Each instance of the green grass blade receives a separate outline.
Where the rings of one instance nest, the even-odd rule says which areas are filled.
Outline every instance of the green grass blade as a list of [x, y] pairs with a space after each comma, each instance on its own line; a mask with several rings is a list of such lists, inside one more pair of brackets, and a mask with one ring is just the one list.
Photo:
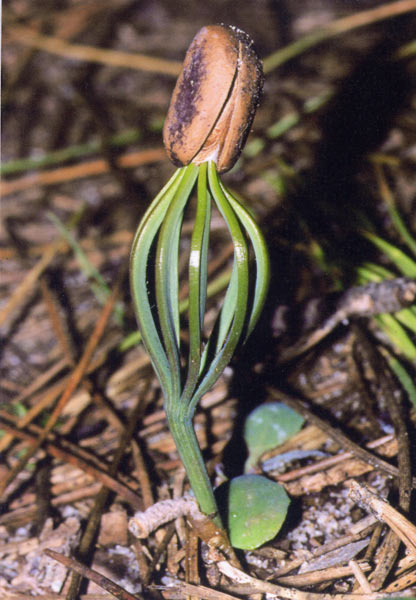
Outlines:
[[403, 219], [400, 214], [397, 210], [396, 207], [390, 204], [386, 204], [389, 211], [392, 221], [403, 241], [408, 247], [416, 258], [416, 241], [408, 229]]
[[359, 277], [359, 282], [363, 284], [371, 282], [379, 282], [385, 279], [392, 279], [395, 277], [394, 273], [384, 267], [370, 262], [366, 262], [356, 269], [357, 274]]
[[103, 277], [100, 273], [89, 260], [85, 253], [75, 238], [58, 217], [53, 212], [48, 212], [46, 216], [51, 220], [67, 243], [71, 246], [83, 272], [89, 278], [95, 280], [106, 294], [110, 293], [110, 290]]
[[376, 167], [376, 172], [378, 176], [378, 181], [381, 194], [390, 216], [391, 220], [402, 240], [408, 247], [416, 258], [416, 240], [408, 228], [398, 209], [397, 208], [394, 196], [389, 186], [380, 165]]
[[[357, 269], [358, 279], [358, 283], [365, 284], [369, 282], [379, 282], [384, 280], [393, 278], [394, 274], [382, 266], [371, 263], [366, 263]], [[401, 324], [405, 326], [413, 332], [416, 333], [416, 307], [412, 306], [412, 307], [405, 308], [395, 313], [395, 317]]]
[[363, 235], [382, 251], [383, 251], [390, 260], [395, 264], [397, 268], [404, 276], [414, 278], [416, 279], [416, 262], [408, 256], [401, 250], [375, 234], [368, 231], [364, 231]]
[[[101, 274], [90, 261], [81, 246], [68, 228], [61, 221], [58, 217], [51, 212], [46, 214], [56, 227], [62, 236], [72, 249], [81, 269], [87, 278], [91, 280], [91, 288], [99, 303], [104, 305], [111, 293], [110, 288]], [[122, 325], [124, 317], [124, 309], [120, 303], [116, 303], [114, 310], [115, 317], [118, 324]]]
[[405, 368], [397, 358], [393, 356], [389, 353], [387, 353], [387, 359], [390, 366], [403, 388], [407, 394], [409, 399], [413, 405], [414, 410], [416, 410], [416, 387], [413, 378], [409, 374]]
[[[27, 171], [34, 170], [55, 165], [59, 165], [70, 160], [82, 158], [98, 153], [102, 150], [104, 140], [97, 140], [81, 144], [73, 145], [63, 149], [55, 150], [38, 157], [31, 157], [15, 159], [5, 162], [0, 165], [0, 176], [12, 175]], [[111, 147], [122, 147], [139, 141], [142, 135], [139, 129], [133, 129], [121, 132], [109, 138], [107, 143]]]
[[396, 313], [395, 314], [396, 319], [403, 325], [410, 329], [414, 333], [416, 333], [416, 307], [409, 307], [404, 309], [403, 309]]
[[395, 345], [402, 353], [405, 356], [412, 361], [416, 360], [416, 346], [407, 333], [394, 316], [386, 313], [384, 313], [374, 317], [379, 325], [390, 338]]

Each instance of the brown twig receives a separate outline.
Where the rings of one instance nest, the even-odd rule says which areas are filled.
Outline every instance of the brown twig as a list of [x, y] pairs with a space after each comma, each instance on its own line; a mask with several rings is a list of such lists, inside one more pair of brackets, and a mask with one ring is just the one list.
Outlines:
[[[78, 179], [100, 175], [110, 171], [110, 166], [107, 160], [103, 159], [91, 160], [76, 165], [54, 169], [33, 174], [8, 181], [1, 182], [0, 187], [0, 192], [3, 196], [28, 189], [34, 186], [45, 186], [54, 185]], [[117, 158], [117, 163], [120, 168], [132, 168], [151, 163], [167, 160], [166, 154], [163, 148], [157, 148], [126, 153]]]
[[[133, 232], [125, 230], [121, 230], [103, 236], [102, 241], [105, 246], [115, 246], [130, 247], [133, 236]], [[45, 244], [36, 243], [25, 249], [25, 255], [31, 258], [42, 256], [54, 243], [53, 242]], [[13, 246], [7, 246], [3, 247], [0, 247], [0, 260], [8, 260], [17, 258], [19, 255], [18, 250]], [[92, 238], [87, 238], [79, 241], [79, 246], [86, 252], [96, 250], [96, 241]], [[59, 251], [65, 251], [69, 248], [66, 243], [62, 241], [62, 249]]]
[[163, 590], [165, 598], [169, 598], [169, 591], [176, 595], [172, 597], [177, 598], [178, 590], [181, 596], [191, 596], [207, 600], [238, 600], [238, 598], [227, 593], [212, 589], [205, 586], [191, 584], [183, 581], [177, 580], [174, 584], [168, 587], [166, 586], [154, 586], [154, 589], [159, 589]]
[[28, 398], [33, 397], [35, 393], [45, 386], [50, 380], [55, 378], [62, 370], [69, 366], [68, 363], [67, 358], [63, 358], [55, 363], [48, 369], [43, 372], [37, 377], [33, 381], [31, 384], [24, 388], [20, 394], [13, 400], [15, 404], [21, 403]]
[[140, 484], [140, 488], [143, 500], [143, 505], [145, 509], [149, 507], [154, 503], [154, 499], [153, 495], [152, 488], [149, 476], [143, 456], [140, 446], [136, 440], [132, 440], [132, 450], [133, 460], [135, 467], [135, 473]]
[[[51, 499], [51, 506], [56, 507], [71, 504], [78, 501], [96, 497], [100, 489], [102, 484], [97, 482], [60, 495]], [[35, 518], [37, 509], [35, 504], [31, 504], [8, 512], [0, 516], [0, 525], [5, 525], [11, 527], [17, 527], [24, 525], [31, 524]]]
[[[185, 554], [185, 581], [192, 584], [199, 584], [200, 582], [198, 564], [198, 552], [199, 538], [194, 528], [188, 526], [186, 531]], [[189, 600], [193, 600], [193, 596], [190, 596]]]
[[[56, 433], [51, 433], [48, 437], [48, 443], [57, 448], [51, 451], [51, 456], [53, 452], [65, 451], [83, 460], [87, 463], [95, 466], [104, 472], [108, 472], [108, 466], [104, 463], [96, 456], [80, 446], [72, 443], [66, 439], [61, 437]], [[30, 441], [35, 441], [37, 437], [43, 432], [42, 428], [34, 424], [28, 424], [25, 431], [21, 426], [20, 421], [16, 416], [10, 414], [4, 410], [0, 409], [0, 419], [5, 428], [14, 428], [16, 437]], [[122, 477], [121, 472], [118, 476]], [[45, 445], [46, 450], [49, 447]]]
[[[330, 437], [342, 447], [352, 452], [356, 458], [358, 458], [371, 466], [384, 472], [393, 477], [396, 477], [400, 474], [398, 468], [388, 463], [382, 459], [372, 454], [351, 440], [339, 430], [334, 428], [322, 419], [309, 410], [303, 401], [297, 399], [273, 388], [269, 388], [270, 395], [275, 399], [285, 403], [292, 408], [306, 419], [320, 428]], [[416, 478], [413, 478], [412, 485], [416, 488]]]
[[145, 511], [136, 513], [129, 521], [129, 529], [134, 536], [142, 539], [147, 537], [159, 527], [182, 516], [188, 516], [193, 513], [198, 514], [199, 510], [195, 499], [191, 496], [187, 495], [182, 497], [170, 500], [163, 500], [150, 507]]
[[[365, 353], [365, 357], [372, 364], [374, 372], [378, 374], [377, 384], [380, 389], [380, 395], [385, 397], [397, 440], [398, 446], [398, 463], [399, 471], [397, 479], [399, 491], [399, 507], [405, 514], [409, 512], [412, 487], [412, 472], [410, 454], [411, 454], [408, 431], [405, 422], [402, 408], [403, 402], [402, 394], [397, 398], [394, 391], [395, 387], [393, 378], [384, 357], [380, 354], [361, 329], [356, 327], [356, 334], [359, 341], [358, 351]], [[381, 552], [375, 569], [370, 578], [373, 589], [378, 591], [382, 587], [396, 560], [399, 549], [399, 539], [391, 529], [384, 540]]]
[[153, 556], [152, 560], [148, 567], [145, 579], [144, 578], [143, 585], [148, 586], [151, 580], [153, 573], [163, 554], [165, 552], [172, 537], [175, 533], [175, 523], [170, 523], [167, 527], [164, 535], [161, 541], [158, 545], [156, 551]]
[[400, 546], [400, 539], [393, 530], [389, 530], [386, 535], [377, 554], [377, 559], [376, 568], [370, 576], [370, 579], [372, 587], [377, 590], [381, 588], [397, 559]]
[[[14, 404], [17, 405], [22, 402], [25, 398], [32, 396], [37, 390], [68, 366], [66, 358], [55, 363], [50, 369], [42, 373], [26, 388], [13, 400]], [[36, 401], [36, 397], [33, 397], [34, 405], [25, 415], [18, 420], [17, 425], [20, 429], [24, 427], [35, 417], [31, 415], [35, 412], [37, 415], [59, 395], [58, 389], [55, 384], [53, 387], [53, 392], [52, 396], [44, 394], [41, 406]], [[12, 441], [13, 439], [13, 435], [9, 433], [4, 436], [0, 439], [0, 452], [5, 451]]]
[[415, 0], [397, 0], [387, 4], [366, 10], [361, 11], [336, 20], [318, 29], [313, 31], [302, 38], [273, 53], [264, 60], [264, 72], [268, 73], [285, 63], [320, 43], [330, 39], [335, 36], [366, 26], [368, 26], [383, 20], [393, 18], [416, 10], [416, 5]]
[[[317, 558], [333, 552], [361, 540], [367, 536], [375, 526], [373, 522], [372, 524], [366, 526], [359, 531], [331, 541], [321, 546], [312, 552], [310, 556], [307, 559], [301, 558], [288, 561], [273, 574], [277, 577], [280, 577], [289, 573], [300, 566], [307, 561], [308, 563]], [[354, 529], [358, 524], [353, 525]]]
[[144, 585], [148, 579], [148, 562], [147, 557], [144, 551], [144, 547], [140, 540], [135, 540], [131, 545], [135, 553], [140, 577]]
[[404, 590], [408, 588], [414, 589], [416, 585], [416, 568], [414, 570], [403, 575], [399, 577], [394, 581], [387, 586], [384, 590], [384, 592], [389, 593], [396, 593], [400, 591]]
[[248, 593], [266, 593], [287, 600], [377, 600], [386, 597], [381, 593], [363, 594], [336, 594], [316, 593], [297, 590], [293, 588], [288, 588], [265, 581], [257, 579], [238, 569], [225, 561], [220, 561], [217, 565], [220, 571], [236, 583], [245, 585]]
[[[356, 574], [351, 566], [336, 566], [334, 567], [328, 567], [324, 569], [293, 575], [284, 576], [277, 578], [279, 585], [284, 585], [296, 587], [305, 587], [329, 581], [336, 580]], [[360, 562], [360, 568], [364, 571], [370, 571], [371, 569], [370, 565], [364, 562]]]
[[46, 461], [42, 461], [38, 467], [35, 474], [35, 491], [36, 513], [34, 521], [36, 534], [40, 535], [47, 519], [52, 514], [50, 483], [50, 478], [51, 462], [48, 457]]
[[[308, 302], [301, 318], [297, 314], [297, 320], [304, 321], [304, 329], [308, 330], [291, 346], [281, 349], [278, 358], [278, 363], [284, 363], [304, 353], [323, 340], [333, 329], [346, 320], [353, 318], [369, 317], [383, 313], [394, 313], [414, 304], [416, 299], [416, 281], [402, 277], [376, 283], [372, 282], [366, 285], [350, 288], [337, 297], [334, 308], [330, 316], [319, 322], [310, 319], [309, 314], [317, 316], [317, 312], [309, 310], [311, 303], [322, 303], [333, 301], [333, 295], [319, 299], [313, 299]], [[318, 319], [321, 319], [320, 315], [325, 314], [326, 310], [323, 306], [319, 311]]]
[[413, 0], [397, 0], [387, 4], [375, 7], [365, 11], [361, 11], [345, 17], [343, 17], [331, 23], [329, 26], [331, 30], [334, 34], [338, 34], [375, 23], [379, 21], [392, 18], [408, 12], [412, 12], [416, 10], [416, 2]]
[[13, 292], [9, 298], [7, 303], [0, 311], [0, 326], [2, 326], [10, 315], [22, 302], [26, 301], [36, 283], [41, 275], [47, 268], [51, 264], [59, 250], [64, 246], [67, 247], [67, 244], [61, 240], [59, 240], [47, 248], [41, 258], [36, 264], [27, 274], [24, 279]]
[[[109, 489], [104, 486], [98, 494], [89, 516], [86, 528], [82, 536], [77, 553], [81, 560], [87, 560], [88, 556], [95, 541], [96, 533], [100, 524], [101, 516], [109, 496]], [[120, 433], [119, 444], [112, 461], [110, 468], [110, 475], [114, 477], [118, 470], [121, 461], [126, 450], [137, 427], [137, 423], [142, 411], [142, 403], [139, 397], [136, 404], [128, 421], [128, 425], [125, 430]], [[82, 575], [74, 573], [72, 578], [70, 587], [67, 596], [67, 600], [75, 600], [78, 594], [82, 580]]]
[[[130, 68], [174, 76], [178, 75], [183, 65], [179, 62], [156, 58], [136, 53], [129, 53], [76, 44], [71, 44], [57, 37], [41, 35], [31, 28], [19, 26], [8, 27], [7, 35], [12, 39], [26, 45], [68, 58], [119, 67]], [[333, 36], [386, 19], [416, 10], [415, 0], [398, 0], [390, 4], [354, 14], [337, 20], [317, 31], [313, 32], [303, 40], [299, 40], [297, 46], [293, 44], [283, 50], [276, 60], [276, 52], [265, 59], [265, 72], [269, 72], [290, 58], [320, 42]], [[292, 52], [290, 46], [294, 46]]]
[[[69, 452], [62, 449], [52, 443], [48, 442], [45, 445], [45, 451], [51, 456], [79, 468], [83, 471], [130, 503], [134, 507], [138, 507], [139, 503], [139, 498], [135, 492], [118, 481], [108, 473], [88, 463], [74, 452], [74, 448]], [[36, 444], [38, 438], [18, 429], [7, 422], [4, 413], [0, 418], [1, 426], [4, 430], [8, 431], [16, 437], [29, 441], [32, 445]]]
[[72, 374], [67, 387], [60, 398], [36, 444], [33, 444], [23, 457], [4, 479], [0, 484], [0, 495], [2, 495], [9, 484], [24, 467], [30, 459], [44, 443], [48, 435], [55, 425], [64, 407], [80, 383], [91, 360], [94, 352], [104, 332], [118, 296], [124, 276], [125, 271], [123, 269], [120, 277], [105, 305], [101, 313], [80, 360]]
[[[27, 426], [40, 414], [48, 407], [65, 391], [71, 380], [72, 374], [63, 376], [46, 390], [36, 396], [31, 395], [67, 366], [67, 359], [60, 361], [45, 373], [40, 375], [35, 381], [14, 400], [15, 403], [21, 402], [28, 397], [32, 396], [31, 400], [33, 405], [27, 412], [27, 413], [17, 420], [16, 424], [18, 428], [22, 429]], [[86, 374], [92, 373], [102, 365], [105, 360], [105, 355], [103, 354], [92, 359], [86, 370]], [[0, 449], [4, 448], [11, 442], [6, 436], [0, 442]], [[149, 361], [147, 354], [143, 360], [144, 363]], [[27, 390], [32, 390], [29, 394]], [[37, 433], [40, 433], [40, 428]]]
[[363, 559], [368, 561], [372, 560], [374, 556], [379, 545], [380, 538], [383, 531], [384, 527], [382, 523], [378, 522], [371, 536], [369, 544], [367, 548]]
[[83, 577], [89, 579], [108, 592], [120, 600], [137, 600], [137, 595], [132, 595], [121, 587], [103, 575], [94, 570], [91, 569], [75, 560], [49, 549], [45, 549], [45, 554], [51, 558], [58, 561], [68, 568], [78, 573]]
[[9, 27], [7, 33], [8, 38], [28, 46], [33, 47], [61, 56], [75, 60], [103, 64], [107, 66], [120, 67], [174, 76], [178, 75], [182, 66], [180, 62], [157, 58], [137, 53], [130, 53], [113, 50], [97, 48], [96, 47], [76, 44], [71, 44], [57, 37], [43, 35], [28, 27], [18, 26]]
[[386, 523], [397, 535], [406, 546], [413, 557], [416, 558], [416, 526], [412, 523], [383, 499], [376, 495], [365, 486], [359, 484], [355, 481], [350, 481], [350, 497], [361, 506], [368, 510], [381, 521]]
[[[136, 475], [140, 485], [141, 496], [142, 496], [144, 509], [146, 509], [154, 504], [154, 500], [150, 480], [141, 449], [138, 443], [135, 439], [131, 439], [131, 444], [133, 459], [135, 466]], [[111, 406], [105, 402], [103, 397], [99, 394], [95, 394], [94, 399], [106, 412], [109, 416], [109, 420], [121, 431], [124, 431], [124, 426], [121, 420], [118, 416], [116, 412], [112, 410]], [[149, 385], [148, 384], [142, 396], [145, 397], [148, 391]], [[141, 402], [142, 412], [144, 411], [144, 406]]]
[[[307, 466], [292, 470], [282, 474], [277, 477], [278, 481], [282, 482], [286, 482], [295, 480], [307, 475], [321, 471], [339, 463], [349, 459], [354, 456], [352, 452], [345, 452], [319, 460], [315, 463]], [[373, 449], [378, 448], [390, 442], [395, 438], [390, 434], [366, 444], [366, 448]]]
[[63, 351], [66, 361], [69, 366], [74, 366], [74, 354], [65, 324], [60, 314], [57, 301], [55, 296], [52, 292], [44, 275], [40, 279], [40, 287], [42, 295], [48, 311], [51, 323], [56, 334], [56, 337]]
[[364, 593], [371, 594], [373, 590], [370, 585], [362, 567], [359, 563], [354, 560], [349, 561], [349, 565], [361, 589]]
[[[33, 600], [34, 598], [33, 594], [19, 593], [11, 593], [5, 591], [2, 600]], [[99, 594], [83, 594], [80, 596], [80, 600], [108, 600], [108, 596], [101, 593]], [[44, 594], [39, 594], [36, 596], [36, 600], [62, 600], [62, 595], [53, 593], [46, 593]]]

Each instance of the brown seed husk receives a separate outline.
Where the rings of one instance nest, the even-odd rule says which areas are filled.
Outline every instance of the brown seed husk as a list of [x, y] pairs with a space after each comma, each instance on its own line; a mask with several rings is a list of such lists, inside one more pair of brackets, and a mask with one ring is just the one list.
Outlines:
[[183, 70], [177, 81], [164, 127], [164, 143], [170, 159], [179, 167], [193, 162], [199, 164], [208, 160], [215, 160], [219, 172], [227, 171], [233, 166], [241, 151], [250, 128], [257, 107], [263, 80], [261, 65], [248, 37], [245, 33], [235, 28], [216, 25], [202, 28], [195, 37], [186, 55]]

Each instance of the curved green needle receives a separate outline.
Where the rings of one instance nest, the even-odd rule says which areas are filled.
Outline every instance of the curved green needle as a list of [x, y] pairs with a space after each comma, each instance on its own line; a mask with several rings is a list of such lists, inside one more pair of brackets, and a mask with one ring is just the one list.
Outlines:
[[187, 404], [192, 397], [199, 378], [201, 366], [201, 331], [203, 327], [207, 290], [207, 273], [209, 232], [211, 216], [211, 207], [208, 196], [207, 187], [207, 164], [203, 163], [200, 167], [198, 181], [198, 188], [197, 207], [191, 243], [189, 262], [189, 330], [190, 344], [188, 362], [188, 371], [186, 383], [182, 396], [181, 403]]
[[169, 394], [171, 387], [171, 373], [169, 363], [156, 326], [150, 303], [148, 285], [148, 259], [154, 241], [171, 201], [175, 194], [184, 175], [184, 168], [177, 171], [148, 208], [139, 226], [133, 241], [130, 260], [130, 273], [131, 291], [138, 323], [144, 344], [160, 381], [165, 395]]
[[246, 339], [251, 334], [258, 320], [266, 298], [270, 280], [270, 259], [265, 241], [260, 229], [250, 214], [244, 207], [231, 193], [222, 182], [219, 182], [223, 191], [238, 217], [245, 228], [253, 247], [256, 263], [256, 279], [253, 303], [247, 329]]
[[230, 361], [242, 334], [244, 329], [247, 309], [249, 285], [248, 260], [248, 250], [245, 238], [235, 214], [220, 186], [215, 163], [211, 162], [208, 165], [208, 176], [209, 188], [219, 210], [223, 216], [231, 235], [234, 246], [234, 262], [236, 274], [231, 280], [236, 287], [234, 301], [227, 302], [227, 296], [235, 290], [228, 288], [222, 311], [227, 310], [226, 320], [228, 319], [230, 323], [224, 342], [214, 357], [196, 391], [189, 407], [189, 414], [192, 414], [199, 399], [213, 385]]
[[166, 212], [159, 235], [156, 254], [155, 270], [156, 276], [156, 299], [162, 337], [171, 373], [171, 386], [170, 393], [166, 401], [173, 401], [181, 395], [181, 383], [179, 345], [179, 309], [178, 286], [178, 261], [180, 233], [184, 209], [191, 193], [199, 170], [196, 165], [191, 164], [184, 168], [184, 175]]
[[[238, 343], [249, 335], [256, 323], [265, 300], [269, 279], [269, 260], [263, 236], [249, 213], [219, 180], [215, 163], [209, 162], [198, 166], [191, 164], [178, 170], [148, 208], [134, 238], [130, 265], [132, 293], [138, 322], [143, 340], [161, 384], [168, 423], [201, 510], [212, 516], [216, 525], [221, 526], [214, 495], [192, 424], [193, 415], [198, 401], [214, 384], [230, 361]], [[211, 196], [225, 221], [234, 246], [234, 260], [232, 272], [219, 316], [206, 346], [202, 351], [204, 320], [207, 292], [208, 255], [211, 214]], [[189, 284], [189, 349], [186, 361], [181, 351], [180, 336], [180, 311], [178, 273], [180, 238], [184, 212], [198, 177], [197, 205], [190, 249], [188, 270]], [[248, 240], [252, 246], [256, 263], [254, 291], [250, 292], [249, 253]], [[154, 281], [154, 290], [149, 290], [149, 281]], [[184, 363], [186, 373], [182, 374]]]

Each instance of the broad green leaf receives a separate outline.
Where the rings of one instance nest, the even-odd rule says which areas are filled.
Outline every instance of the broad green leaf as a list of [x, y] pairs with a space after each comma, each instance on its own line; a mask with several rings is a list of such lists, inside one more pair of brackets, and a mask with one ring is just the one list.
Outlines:
[[256, 475], [243, 475], [231, 480], [229, 485], [228, 508], [228, 524], [231, 546], [245, 550], [252, 550], [262, 545], [266, 542], [274, 538], [280, 529], [286, 517], [290, 500], [283, 486], [262, 476]]
[[246, 420], [244, 428], [244, 438], [246, 442], [249, 454], [245, 467], [245, 473], [250, 472], [260, 457], [263, 453], [280, 445], [299, 431], [303, 425], [304, 419], [291, 408], [282, 403], [275, 402], [261, 405], [251, 412]]

